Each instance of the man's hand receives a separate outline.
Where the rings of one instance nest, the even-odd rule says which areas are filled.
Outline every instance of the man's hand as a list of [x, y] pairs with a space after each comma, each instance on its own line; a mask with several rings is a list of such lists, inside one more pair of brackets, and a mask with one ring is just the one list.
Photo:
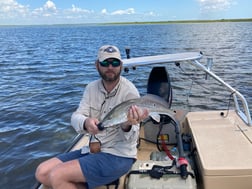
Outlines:
[[148, 117], [149, 113], [150, 112], [146, 109], [147, 108], [143, 109], [135, 105], [131, 106], [128, 112], [127, 119], [128, 117], [128, 121], [127, 124], [130, 125], [134, 125], [138, 124], [142, 121]]
[[87, 118], [84, 123], [84, 129], [88, 131], [88, 133], [93, 134], [97, 134], [99, 131], [97, 125], [99, 123], [98, 119], [94, 118]]

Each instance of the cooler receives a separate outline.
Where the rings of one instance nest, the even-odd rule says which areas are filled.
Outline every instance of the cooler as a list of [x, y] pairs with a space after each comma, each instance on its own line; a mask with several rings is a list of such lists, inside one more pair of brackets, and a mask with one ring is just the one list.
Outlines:
[[191, 112], [187, 114], [187, 119], [193, 138], [193, 144], [196, 149], [196, 159], [204, 189], [252, 189], [252, 145], [250, 140], [251, 128], [246, 126], [235, 113], [230, 112], [228, 117], [220, 117], [220, 111], [212, 111], [210, 112]]

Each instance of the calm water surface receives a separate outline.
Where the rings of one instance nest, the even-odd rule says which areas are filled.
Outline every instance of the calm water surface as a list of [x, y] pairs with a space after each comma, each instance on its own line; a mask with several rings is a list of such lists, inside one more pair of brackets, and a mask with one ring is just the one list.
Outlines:
[[[94, 65], [97, 49], [103, 44], [113, 44], [118, 46], [122, 52], [125, 47], [131, 47], [131, 57], [190, 51], [202, 51], [206, 57], [212, 57], [214, 61], [213, 71], [245, 95], [252, 113], [252, 83], [251, 79], [252, 63], [252, 22], [246, 23], [222, 23], [188, 24], [150, 25], [104, 26], [44, 26], [10, 27], [0, 27], [0, 98], [1, 102], [0, 111], [1, 115], [0, 120], [0, 188], [21, 189], [31, 188], [35, 184], [34, 172], [37, 165], [42, 161], [64, 151], [76, 134], [70, 125], [70, 118], [72, 113], [77, 107], [86, 84], [98, 77]], [[196, 79], [204, 77], [203, 73], [190, 69], [184, 68], [185, 72], [171, 65], [168, 69], [173, 82], [174, 90], [173, 108], [182, 108], [186, 106], [196, 109], [205, 109], [203, 102], [215, 109], [227, 107], [229, 93], [218, 93], [210, 91], [207, 87], [212, 86], [212, 80], [199, 83], [186, 79], [186, 75]], [[134, 82], [143, 95], [146, 91], [146, 76], [151, 69], [148, 67], [122, 74]], [[210, 95], [204, 100], [200, 100], [208, 94]], [[203, 93], [198, 91], [203, 88]], [[216, 90], [221, 89], [217, 85]], [[182, 72], [182, 76], [177, 75]]]

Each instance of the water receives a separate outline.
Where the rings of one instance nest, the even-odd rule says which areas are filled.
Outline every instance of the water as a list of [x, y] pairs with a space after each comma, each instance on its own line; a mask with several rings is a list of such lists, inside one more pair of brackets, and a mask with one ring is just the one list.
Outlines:
[[[35, 182], [34, 173], [36, 166], [42, 161], [64, 151], [76, 134], [70, 125], [70, 118], [72, 113], [77, 107], [86, 84], [98, 77], [94, 64], [97, 50], [102, 44], [116, 44], [122, 51], [126, 47], [131, 47], [131, 57], [190, 51], [201, 51], [207, 56], [214, 58], [214, 65], [213, 70], [226, 81], [239, 90], [247, 99], [251, 113], [252, 111], [252, 83], [251, 79], [252, 67], [252, 22], [246, 23], [222, 23], [188, 24], [150, 25], [102, 26], [50, 26], [0, 27], [0, 97], [1, 103], [0, 110], [1, 114], [0, 121], [0, 188], [31, 188]], [[178, 72], [184, 72], [177, 68], [169, 67], [169, 71], [174, 88], [173, 108], [185, 107], [189, 102], [189, 107], [199, 109], [206, 108], [201, 99], [208, 93], [209, 97], [204, 101], [213, 108], [226, 108], [229, 93], [216, 93], [204, 88], [202, 94], [198, 90], [213, 84], [211, 79], [208, 84], [202, 83], [192, 84], [191, 80], [185, 79], [185, 75], [194, 78], [203, 78], [203, 74], [192, 69], [178, 78]], [[135, 82], [142, 95], [146, 92], [147, 75], [151, 68], [138, 68], [137, 71], [122, 74]], [[176, 91], [182, 88], [182, 92]]]

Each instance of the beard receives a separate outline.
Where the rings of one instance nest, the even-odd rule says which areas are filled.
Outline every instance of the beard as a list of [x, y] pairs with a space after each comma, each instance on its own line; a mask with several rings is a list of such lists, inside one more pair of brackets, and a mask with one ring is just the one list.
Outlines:
[[99, 74], [104, 81], [111, 82], [117, 81], [119, 79], [121, 71], [121, 68], [119, 72], [112, 71], [102, 72], [101, 73], [100, 69], [98, 69]]

